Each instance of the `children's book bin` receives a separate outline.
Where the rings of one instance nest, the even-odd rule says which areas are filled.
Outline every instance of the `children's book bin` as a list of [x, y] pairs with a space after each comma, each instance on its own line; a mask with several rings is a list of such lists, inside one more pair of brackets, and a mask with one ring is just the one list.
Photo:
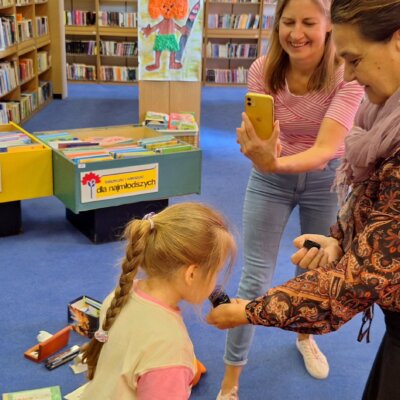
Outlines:
[[[0, 236], [6, 236], [22, 233], [21, 200], [50, 196], [53, 194], [52, 159], [52, 151], [50, 147], [40, 142], [32, 135], [16, 124], [12, 122], [8, 124], [0, 124], [0, 232]], [[15, 141], [15, 136], [22, 138], [22, 145], [19, 139]]]
[[[193, 145], [189, 150], [174, 152], [148, 154], [148, 152], [133, 157], [85, 162], [84, 160], [71, 160], [63, 150], [53, 145], [53, 171], [54, 195], [66, 205], [66, 218], [79, 230], [95, 243], [107, 242], [119, 239], [127, 222], [133, 218], [141, 218], [147, 213], [160, 211], [166, 207], [169, 197], [200, 193], [202, 151]], [[46, 140], [46, 135], [57, 135], [57, 133], [66, 133], [79, 140], [101, 141], [108, 138], [121, 137], [129, 138], [136, 142], [141, 139], [158, 138], [163, 135], [144, 126], [132, 125], [123, 125], [58, 131], [36, 132], [35, 135], [42, 140]]]

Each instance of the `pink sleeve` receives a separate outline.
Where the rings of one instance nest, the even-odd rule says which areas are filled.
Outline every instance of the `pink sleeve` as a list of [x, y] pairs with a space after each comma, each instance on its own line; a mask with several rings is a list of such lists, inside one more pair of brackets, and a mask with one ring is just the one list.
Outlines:
[[263, 71], [265, 56], [264, 56], [255, 60], [250, 67], [248, 74], [247, 87], [248, 85], [248, 91], [256, 93], [265, 94], [265, 87], [263, 75]]
[[193, 372], [189, 367], [178, 366], [177, 367], [159, 368], [152, 370], [144, 374], [139, 378], [137, 386], [137, 396], [138, 400], [165, 400], [168, 393], [168, 398], [176, 400], [188, 400], [191, 392], [191, 385], [194, 376]]
[[353, 125], [355, 116], [364, 94], [364, 88], [354, 81], [348, 82], [340, 82], [339, 88], [334, 95], [325, 116], [336, 121], [341, 124], [349, 130]]

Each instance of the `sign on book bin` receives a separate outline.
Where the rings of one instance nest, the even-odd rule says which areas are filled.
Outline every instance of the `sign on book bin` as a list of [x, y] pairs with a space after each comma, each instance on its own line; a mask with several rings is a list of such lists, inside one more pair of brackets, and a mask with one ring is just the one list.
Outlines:
[[152, 193], [158, 191], [158, 180], [159, 182], [158, 171], [159, 167], [157, 163], [119, 168], [92, 171], [88, 172], [83, 172], [80, 174], [81, 192], [81, 202], [85, 203], [116, 198]]

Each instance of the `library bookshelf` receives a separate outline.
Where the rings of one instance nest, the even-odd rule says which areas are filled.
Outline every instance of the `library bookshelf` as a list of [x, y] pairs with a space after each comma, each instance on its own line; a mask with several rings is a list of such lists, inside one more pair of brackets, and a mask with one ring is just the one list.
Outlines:
[[205, 85], [247, 85], [247, 72], [252, 62], [258, 57], [265, 53], [273, 24], [273, 17], [275, 6], [272, 0], [233, 0], [205, 1], [203, 60], [203, 69], [202, 80]]
[[137, 68], [138, 64], [137, 49], [137, 0], [64, 0], [65, 12], [66, 53], [67, 63], [67, 76], [69, 82], [133, 84], [137, 82]]
[[[90, 83], [136, 83], [138, 61], [137, 0], [64, 0], [65, 10], [65, 24], [68, 71], [68, 80]], [[204, 7], [203, 52], [202, 83], [208, 85], [245, 85], [247, 81], [247, 71], [253, 61], [259, 56], [265, 53], [273, 24], [273, 17], [275, 6], [273, 0], [219, 0], [205, 0]], [[113, 18], [113, 13], [123, 14], [123, 21]]]
[[24, 122], [50, 102], [54, 93], [64, 98], [66, 91], [63, 77], [62, 58], [62, 51], [57, 50], [58, 39], [61, 35], [59, 31], [60, 2], [56, 0], [0, 0], [0, 123], [7, 123], [11, 121], [18, 123]]

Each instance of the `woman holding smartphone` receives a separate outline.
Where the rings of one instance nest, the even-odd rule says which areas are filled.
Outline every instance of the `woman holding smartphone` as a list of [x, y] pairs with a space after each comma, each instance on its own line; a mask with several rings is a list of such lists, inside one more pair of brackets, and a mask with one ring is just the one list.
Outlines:
[[[252, 299], [261, 295], [270, 287], [274, 273], [281, 237], [291, 212], [298, 205], [300, 212], [301, 233], [327, 234], [337, 212], [337, 195], [331, 191], [336, 168], [343, 153], [343, 141], [354, 120], [354, 116], [364, 94], [363, 88], [355, 82], [346, 83], [343, 79], [343, 67], [336, 58], [332, 40], [329, 8], [331, 0], [279, 0], [276, 6], [275, 23], [267, 55], [256, 60], [250, 68], [248, 79], [248, 91], [271, 95], [274, 99], [276, 121], [273, 136], [268, 140], [263, 140], [258, 137], [248, 117], [244, 113], [241, 127], [237, 129], [237, 138], [242, 153], [253, 162], [254, 167], [249, 178], [244, 205], [244, 264], [237, 296], [243, 299]], [[233, 329], [228, 332], [224, 358], [225, 373], [218, 399], [237, 399], [240, 375], [247, 360], [255, 328], [249, 325]], [[299, 333], [296, 344], [303, 357], [308, 372], [318, 380], [328, 377], [329, 366], [325, 357], [319, 350], [311, 335]], [[277, 147], [280, 151], [280, 157], [276, 156]], [[300, 268], [296, 273], [304, 273]]]
[[[245, 324], [272, 326], [303, 333], [327, 333], [338, 329], [358, 313], [364, 312], [363, 325], [360, 330], [359, 340], [368, 335], [369, 327], [373, 314], [371, 308], [376, 302], [385, 314], [386, 331], [363, 394], [363, 400], [385, 400], [400, 399], [400, 386], [398, 380], [400, 365], [400, 183], [400, 2], [396, 0], [332, 0], [333, 37], [339, 54], [344, 60], [346, 81], [356, 80], [364, 86], [368, 98], [361, 106], [350, 133], [346, 139], [346, 151], [337, 174], [336, 185], [341, 198], [347, 197], [338, 215], [338, 223], [331, 228], [331, 238], [320, 235], [302, 235], [294, 241], [299, 250], [291, 257], [294, 263], [310, 270], [282, 285], [271, 289], [263, 296], [251, 301], [232, 300], [232, 304], [218, 306], [208, 317], [208, 322], [223, 329]], [[323, 249], [307, 249], [302, 246], [306, 239], [318, 242]]]

